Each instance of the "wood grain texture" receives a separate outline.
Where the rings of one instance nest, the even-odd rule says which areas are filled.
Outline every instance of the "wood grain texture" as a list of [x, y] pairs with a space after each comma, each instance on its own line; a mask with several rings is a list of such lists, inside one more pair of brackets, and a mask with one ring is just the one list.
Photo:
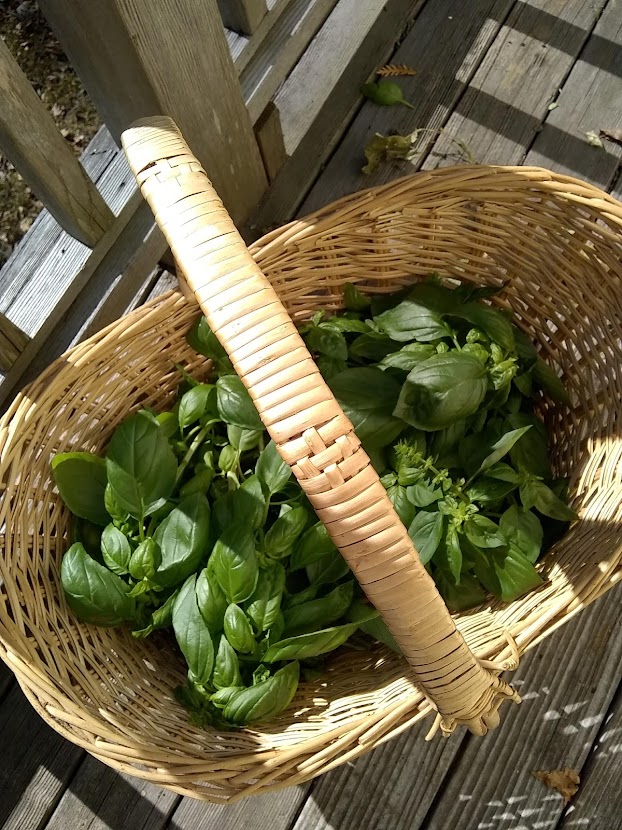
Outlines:
[[240, 76], [242, 94], [248, 108], [252, 123], [256, 122], [279, 87], [285, 80], [330, 13], [337, 4], [338, 0], [293, 0], [276, 22], [268, 36], [266, 36], [251, 62]]
[[391, 57], [390, 63], [407, 64], [417, 70], [417, 76], [398, 79], [405, 96], [414, 105], [413, 111], [403, 106], [381, 107], [371, 102], [364, 103], [326, 168], [303, 203], [300, 211], [303, 215], [347, 194], [366, 187], [383, 183], [415, 171], [416, 163], [383, 164], [371, 175], [362, 174], [361, 169], [365, 162], [364, 147], [375, 133], [388, 134], [391, 130], [405, 135], [420, 127], [425, 130], [416, 146], [422, 155], [433, 144], [437, 135], [436, 131], [444, 126], [457, 102], [484, 58], [503, 21], [513, 4], [513, 0], [472, 0], [468, 3], [457, 3], [453, 0], [436, 0], [425, 5], [401, 45]]
[[218, 0], [218, 5], [224, 26], [240, 34], [251, 35], [255, 32], [268, 10], [266, 0]]
[[113, 216], [110, 210], [56, 126], [52, 117], [37, 95], [4, 42], [0, 38], [0, 147], [39, 198], [64, 229], [74, 237], [92, 248], [112, 222]]
[[271, 101], [266, 107], [255, 126], [255, 132], [269, 182], [273, 182], [288, 159], [285, 151], [278, 112], [274, 105]]
[[[148, 0], [100, 0], [96, 4], [83, 0], [77, 12], [75, 0], [45, 0], [44, 9], [88, 91], [116, 139], [133, 120], [149, 115], [168, 114], [180, 125], [193, 151], [208, 171], [222, 199], [235, 221], [242, 221], [259, 200], [267, 185], [265, 174], [247, 110], [243, 101], [216, 0], [174, 0], [155, 4]], [[99, 32], [97, 60], [92, 60], [92, 34]], [[197, 99], [199, 89], [203, 98], [199, 106]]]
[[622, 128], [622, 100], [620, 94], [620, 78], [622, 74], [622, 15], [619, 4], [609, 1], [590, 38], [564, 84], [557, 100], [559, 106], [549, 113], [544, 125], [527, 156], [524, 163], [542, 166], [561, 172], [569, 172], [606, 189], [611, 186], [622, 156], [622, 147], [604, 139], [602, 149], [587, 144], [586, 132]]
[[345, 68], [312, 126], [302, 140], [295, 155], [287, 160], [249, 223], [249, 232], [256, 237], [265, 230], [290, 220], [297, 210], [335, 148], [344, 136], [345, 131], [360, 106], [360, 85], [378, 66], [386, 62], [394, 50], [395, 44], [423, 4], [424, 0], [389, 0], [380, 16], [361, 44], [356, 54]]
[[43, 826], [57, 803], [84, 755], [83, 750], [68, 742], [46, 725], [27, 701], [19, 687], [15, 684], [0, 706], [0, 745], [2, 749], [2, 762], [0, 766], [0, 826], [5, 830], [35, 830]]
[[76, 773], [69, 788], [63, 795], [46, 825], [46, 830], [63, 830], [77, 828], [92, 830], [122, 830], [162, 830], [167, 824], [173, 811], [180, 800], [179, 796], [143, 781], [120, 774], [87, 755]]
[[565, 810], [557, 830], [587, 830], [591, 827], [595, 830], [622, 830], [622, 793], [620, 767], [620, 753], [622, 753], [622, 687], [619, 687], [616, 695], [602, 726], [597, 739], [582, 771], [580, 789], [569, 807]]
[[464, 736], [458, 733], [447, 740], [440, 739], [426, 744], [423, 739], [429, 726], [418, 724], [398, 738], [388, 742], [367, 755], [334, 770], [317, 779], [293, 830], [328, 830], [333, 827], [342, 830], [358, 830], [364, 828], [399, 830], [415, 830], [420, 827], [452, 764], [461, 752]]
[[[287, 154], [291, 156], [299, 145], [324, 104], [330, 92], [334, 88], [344, 69], [356, 53], [383, 10], [386, 0], [340, 0], [336, 7], [274, 99], [275, 106], [278, 110]], [[313, 77], [313, 83], [308, 82]]]
[[[506, 709], [502, 731], [490, 734], [484, 741], [470, 740], [463, 755], [444, 784], [442, 794], [427, 819], [426, 830], [488, 828], [553, 828], [564, 808], [564, 800], [533, 777], [533, 771], [573, 768], [580, 772], [622, 677], [622, 593], [618, 586], [549, 637], [522, 661], [513, 681], [524, 693], [523, 705]], [[609, 824], [596, 825], [608, 830]]]
[[75, 342], [118, 318], [154, 269], [167, 246], [160, 231], [154, 227], [153, 216], [139, 193], [135, 192], [123, 209], [112, 228], [104, 237], [82, 267], [48, 311], [37, 331], [5, 377], [0, 389], [0, 404], [29, 380], [33, 379], [53, 360]]
[[0, 372], [7, 372], [17, 359], [29, 341], [30, 338], [9, 319], [0, 313]]
[[456, 141], [461, 142], [469, 148], [475, 160], [480, 163], [520, 164], [549, 113], [548, 106], [557, 96], [558, 91], [589, 36], [606, 1], [596, 0], [588, 4], [583, 0], [529, 0], [517, 3], [489, 49], [485, 58], [422, 166], [426, 169], [460, 163], [466, 159]]
[[290, 830], [309, 790], [310, 785], [302, 785], [251, 798], [228, 806], [201, 803], [185, 797], [171, 818], [171, 830], [247, 830]]
[[261, 45], [263, 41], [271, 32], [276, 25], [280, 16], [290, 4], [291, 0], [267, 0], [268, 11], [252, 36], [242, 35], [229, 29], [225, 30], [227, 42], [237, 72], [241, 73], [251, 60]]
[[3, 662], [0, 661], [0, 703], [14, 682], [14, 675]]

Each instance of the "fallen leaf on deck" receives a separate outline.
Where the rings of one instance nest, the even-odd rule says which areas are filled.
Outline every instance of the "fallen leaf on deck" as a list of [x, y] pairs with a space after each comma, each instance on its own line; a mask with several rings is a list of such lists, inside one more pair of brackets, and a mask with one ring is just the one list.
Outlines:
[[397, 65], [387, 64], [377, 70], [377, 74], [383, 77], [412, 76], [416, 75], [416, 70], [406, 65]]
[[545, 771], [533, 771], [533, 776], [549, 788], [555, 790], [561, 794], [567, 805], [579, 789], [580, 779], [578, 772], [570, 768], [565, 768], [561, 770]]
[[599, 137], [594, 131], [590, 131], [585, 134], [587, 139], [588, 144], [595, 147], [603, 147], [603, 143]]
[[406, 159], [411, 149], [412, 143], [412, 135], [405, 136], [399, 135], [385, 136], [377, 132], [366, 145], [364, 150], [367, 163], [362, 169], [362, 173], [371, 174], [379, 166], [382, 161], [397, 159]]
[[557, 108], [560, 105], [556, 102], [551, 102], [548, 106], [548, 110], [551, 111]]
[[607, 130], [601, 129], [600, 132], [600, 136], [606, 139], [617, 143], [622, 144], [622, 129]]

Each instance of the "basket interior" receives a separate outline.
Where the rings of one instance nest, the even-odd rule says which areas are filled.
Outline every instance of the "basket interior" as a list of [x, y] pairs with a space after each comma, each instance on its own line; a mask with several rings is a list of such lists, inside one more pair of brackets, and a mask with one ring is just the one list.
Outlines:
[[[208, 368], [185, 344], [185, 334], [199, 309], [173, 293], [135, 312], [66, 354], [16, 401], [0, 426], [1, 479], [5, 492], [0, 511], [3, 532], [0, 559], [0, 651], [41, 713], [58, 729], [108, 762], [130, 764], [138, 774], [185, 792], [227, 796], [261, 777], [247, 759], [268, 765], [267, 779], [292, 782], [326, 767], [317, 757], [331, 735], [338, 745], [329, 758], [338, 759], [360, 739], [359, 723], [378, 738], [387, 737], [415, 717], [422, 700], [399, 658], [380, 647], [368, 653], [341, 652], [320, 681], [302, 684], [290, 709], [266, 727], [224, 733], [194, 728], [170, 694], [185, 672], [166, 634], [137, 641], [124, 631], [78, 625], [59, 593], [59, 563], [66, 546], [70, 519], [51, 483], [49, 463], [54, 452], [73, 450], [102, 451], [115, 427], [130, 411], [143, 406], [165, 409], [179, 383], [175, 361], [200, 378]], [[618, 220], [593, 202], [560, 195], [543, 183], [509, 171], [468, 180], [443, 171], [362, 194], [269, 235], [251, 250], [295, 320], [301, 321], [320, 308], [339, 308], [344, 282], [355, 282], [368, 292], [386, 292], [435, 272], [449, 278], [506, 286], [493, 302], [511, 310], [552, 367], [562, 374], [573, 403], [569, 412], [553, 407], [544, 399], [539, 404], [552, 436], [554, 472], [571, 479], [571, 494], [582, 517], [541, 564], [548, 582], [536, 592], [506, 607], [499, 602], [461, 616], [459, 624], [480, 655], [498, 651], [500, 629], [509, 628], [523, 650], [618, 579], [621, 551], [620, 394], [622, 355], [622, 254]], [[278, 766], [269, 767], [274, 749], [283, 750]]]

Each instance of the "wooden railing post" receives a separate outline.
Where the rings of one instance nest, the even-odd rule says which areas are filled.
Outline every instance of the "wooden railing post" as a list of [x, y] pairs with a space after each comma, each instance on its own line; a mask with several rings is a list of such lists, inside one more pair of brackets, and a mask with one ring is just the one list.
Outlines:
[[267, 187], [266, 176], [250, 119], [243, 100], [216, 0], [96, 0], [40, 0], [40, 4], [96, 106], [116, 139], [133, 120], [149, 115], [162, 114], [171, 116], [180, 127], [193, 151], [206, 169], [230, 214], [238, 224], [245, 220]]
[[243, 35], [252, 35], [263, 18], [268, 11], [266, 0], [217, 0], [224, 25], [228, 28]]
[[113, 221], [113, 214], [84, 170], [70, 147], [57, 128], [51, 116], [37, 95], [2, 39], [0, 39], [0, 147], [59, 224], [76, 239], [91, 247], [95, 245]]

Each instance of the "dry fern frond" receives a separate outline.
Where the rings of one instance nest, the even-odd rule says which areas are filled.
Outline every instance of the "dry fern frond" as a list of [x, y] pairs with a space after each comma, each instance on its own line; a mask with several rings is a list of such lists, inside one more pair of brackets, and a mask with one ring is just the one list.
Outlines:
[[416, 70], [406, 65], [395, 65], [387, 64], [377, 70], [377, 74], [383, 77], [414, 76], [416, 74]]

